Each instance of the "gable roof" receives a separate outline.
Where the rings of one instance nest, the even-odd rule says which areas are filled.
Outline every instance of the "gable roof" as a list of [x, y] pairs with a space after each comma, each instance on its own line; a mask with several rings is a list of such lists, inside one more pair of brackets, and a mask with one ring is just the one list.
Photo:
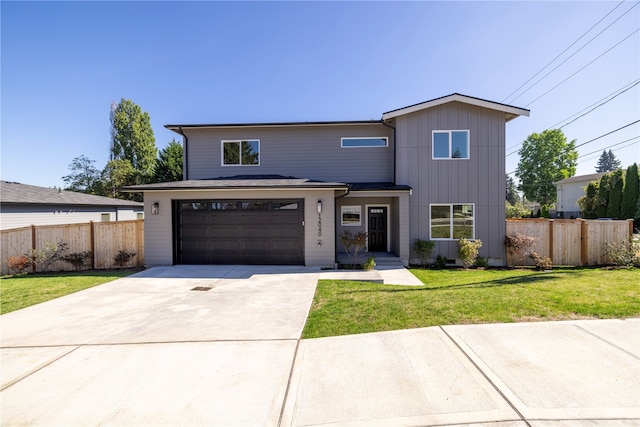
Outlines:
[[485, 108], [501, 111], [507, 113], [506, 122], [520, 116], [529, 116], [529, 110], [509, 105], [486, 100], [456, 93], [449, 95], [423, 102], [383, 113], [382, 119], [387, 120], [399, 116], [415, 112], [434, 107], [451, 102], [460, 102]]
[[564, 184], [580, 182], [584, 182], [588, 183], [592, 181], [598, 180], [607, 173], [596, 173], [592, 174], [582, 175], [570, 177], [562, 180], [556, 181], [555, 184]]
[[51, 205], [99, 206], [144, 207], [143, 203], [92, 195], [70, 191], [62, 190], [55, 188], [49, 188], [23, 184], [15, 182], [0, 181], [0, 204], [28, 204]]

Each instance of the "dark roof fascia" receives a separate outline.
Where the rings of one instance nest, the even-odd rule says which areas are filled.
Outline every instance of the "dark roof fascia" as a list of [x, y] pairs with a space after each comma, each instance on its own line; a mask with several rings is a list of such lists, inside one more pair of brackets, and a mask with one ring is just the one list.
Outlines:
[[236, 128], [259, 127], [294, 127], [317, 126], [334, 126], [357, 125], [383, 124], [383, 120], [359, 120], [357, 121], [325, 121], [303, 122], [278, 122], [256, 123], [240, 123], [218, 124], [168, 124], [163, 127], [178, 133], [180, 129], [217, 128]]
[[350, 192], [370, 192], [393, 191], [412, 191], [412, 187], [408, 185], [400, 185], [389, 183], [350, 183], [349, 186]]
[[345, 190], [349, 188], [348, 184], [341, 183], [321, 182], [294, 184], [275, 184], [267, 185], [256, 184], [252, 185], [246, 184], [241, 184], [219, 185], [221, 180], [211, 180], [218, 184], [218, 185], [203, 183], [199, 185], [191, 185], [187, 184], [179, 185], [175, 183], [169, 183], [162, 185], [141, 185], [124, 187], [120, 188], [121, 191], [126, 192], [157, 191], [199, 191], [222, 190], [254, 190], [277, 189], [289, 189], [293, 190], [300, 189], [343, 189]]

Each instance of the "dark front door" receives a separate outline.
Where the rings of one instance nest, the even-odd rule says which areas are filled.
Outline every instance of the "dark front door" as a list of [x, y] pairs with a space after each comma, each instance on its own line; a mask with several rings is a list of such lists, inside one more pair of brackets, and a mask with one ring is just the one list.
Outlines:
[[368, 251], [373, 252], [371, 251], [386, 252], [387, 250], [387, 207], [368, 207]]

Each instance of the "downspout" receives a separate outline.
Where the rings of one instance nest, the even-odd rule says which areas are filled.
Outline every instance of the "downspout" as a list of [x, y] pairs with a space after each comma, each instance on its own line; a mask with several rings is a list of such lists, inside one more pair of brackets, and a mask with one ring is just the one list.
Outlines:
[[393, 177], [392, 184], [395, 185], [396, 183], [396, 176], [397, 160], [396, 139], [396, 127], [392, 126], [388, 124], [383, 121], [381, 121], [382, 124], [387, 127], [393, 129]]
[[188, 178], [188, 160], [187, 162], [188, 154], [188, 139], [186, 135], [184, 133], [182, 129], [182, 126], [179, 126], [179, 133], [183, 136], [184, 142], [183, 152], [184, 156], [183, 163], [183, 180], [187, 180]]

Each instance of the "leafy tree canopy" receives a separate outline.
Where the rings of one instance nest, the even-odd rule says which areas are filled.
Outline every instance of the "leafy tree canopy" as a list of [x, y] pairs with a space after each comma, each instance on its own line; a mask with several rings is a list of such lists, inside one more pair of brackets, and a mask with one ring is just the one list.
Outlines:
[[153, 178], [153, 182], [166, 182], [179, 181], [183, 179], [183, 149], [181, 143], [173, 139], [165, 148], [160, 151], [158, 160], [155, 166]]
[[596, 167], [596, 172], [600, 173], [613, 171], [621, 167], [621, 162], [615, 156], [611, 150], [608, 151], [604, 150], [598, 161]]
[[149, 182], [152, 177], [157, 155], [157, 150], [153, 131], [148, 113], [142, 111], [140, 107], [130, 100], [122, 98], [119, 104], [112, 104], [111, 115], [110, 113], [111, 130], [110, 160], [126, 160], [138, 173], [129, 175], [136, 180], [132, 182], [125, 182], [124, 185], [129, 185]]
[[66, 190], [87, 193], [87, 194], [102, 195], [102, 179], [101, 172], [94, 166], [95, 162], [82, 154], [81, 156], [74, 158], [68, 168], [71, 172], [70, 174], [63, 177], [62, 178], [66, 184]]
[[515, 182], [512, 177], [508, 176], [507, 175], [506, 184], [506, 199], [511, 205], [515, 205], [519, 200], [520, 202], [520, 198], [517, 191]]
[[559, 129], [546, 130], [539, 134], [534, 132], [523, 142], [523, 146], [519, 151], [520, 159], [515, 175], [521, 180], [520, 188], [527, 199], [537, 201], [542, 205], [549, 205], [555, 202], [557, 196], [555, 182], [573, 176], [576, 171], [578, 153], [575, 148], [575, 140], [568, 142], [563, 132]]

